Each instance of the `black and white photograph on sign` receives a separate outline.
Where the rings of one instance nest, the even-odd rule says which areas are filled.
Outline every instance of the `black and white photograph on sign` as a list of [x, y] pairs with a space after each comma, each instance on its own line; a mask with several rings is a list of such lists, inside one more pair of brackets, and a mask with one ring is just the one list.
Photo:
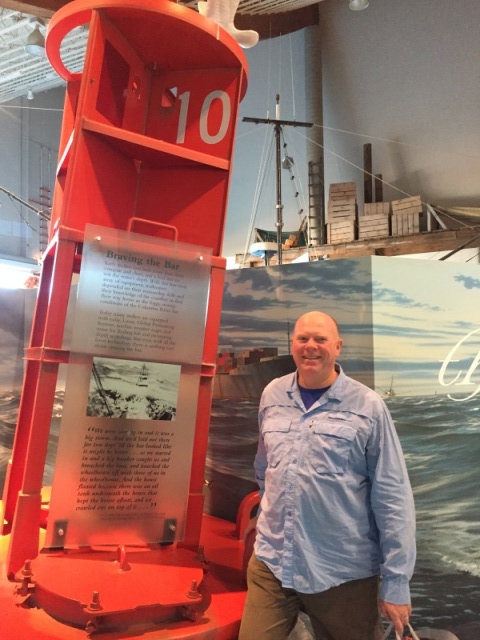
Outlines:
[[86, 415], [92, 417], [108, 417], [115, 418], [174, 421], [176, 416], [178, 392], [181, 369], [180, 365], [172, 364], [124, 360], [98, 357], [93, 359]]

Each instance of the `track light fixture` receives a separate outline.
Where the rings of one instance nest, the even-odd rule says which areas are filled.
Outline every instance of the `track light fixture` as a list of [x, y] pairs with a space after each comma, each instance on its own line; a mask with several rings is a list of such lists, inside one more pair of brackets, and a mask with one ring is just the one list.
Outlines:
[[349, 3], [349, 7], [351, 10], [358, 11], [366, 9], [369, 5], [369, 0], [350, 0]]

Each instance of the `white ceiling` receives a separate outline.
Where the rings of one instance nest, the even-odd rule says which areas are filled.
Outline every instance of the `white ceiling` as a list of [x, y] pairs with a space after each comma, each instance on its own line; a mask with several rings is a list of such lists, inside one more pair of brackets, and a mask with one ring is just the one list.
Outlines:
[[[64, 85], [64, 82], [53, 69], [47, 59], [30, 55], [25, 51], [24, 46], [27, 38], [35, 26], [36, 18], [21, 12], [0, 8], [0, 104], [21, 97], [26, 97], [29, 91], [35, 93]], [[282, 13], [314, 4], [320, 0], [240, 0], [237, 12], [243, 14], [261, 14]], [[85, 48], [88, 31], [81, 27], [74, 30], [63, 41], [61, 51], [62, 59], [66, 67], [73, 72], [82, 71]], [[188, 7], [196, 8], [197, 0], [182, 0]], [[39, 28], [45, 36], [47, 22]]]

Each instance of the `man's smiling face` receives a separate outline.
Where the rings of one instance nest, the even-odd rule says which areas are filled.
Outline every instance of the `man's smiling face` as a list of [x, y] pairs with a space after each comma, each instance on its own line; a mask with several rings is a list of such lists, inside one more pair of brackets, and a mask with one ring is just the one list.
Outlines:
[[296, 324], [292, 340], [292, 353], [298, 372], [298, 383], [302, 386], [308, 388], [321, 388], [331, 385], [337, 376], [334, 366], [337, 358], [340, 353], [343, 342], [340, 338], [337, 325], [331, 317], [321, 312], [310, 312], [300, 317]]

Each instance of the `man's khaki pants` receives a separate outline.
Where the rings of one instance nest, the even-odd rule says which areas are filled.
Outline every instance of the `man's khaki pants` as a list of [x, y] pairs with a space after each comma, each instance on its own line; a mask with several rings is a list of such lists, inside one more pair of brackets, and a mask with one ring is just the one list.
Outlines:
[[379, 580], [376, 576], [364, 579], [351, 581], [317, 594], [303, 594], [283, 587], [265, 564], [252, 555], [247, 572], [248, 592], [238, 640], [286, 640], [288, 636], [295, 626], [298, 614], [302, 609], [309, 615], [317, 640], [381, 640], [383, 633], [383, 628], [378, 607]]

